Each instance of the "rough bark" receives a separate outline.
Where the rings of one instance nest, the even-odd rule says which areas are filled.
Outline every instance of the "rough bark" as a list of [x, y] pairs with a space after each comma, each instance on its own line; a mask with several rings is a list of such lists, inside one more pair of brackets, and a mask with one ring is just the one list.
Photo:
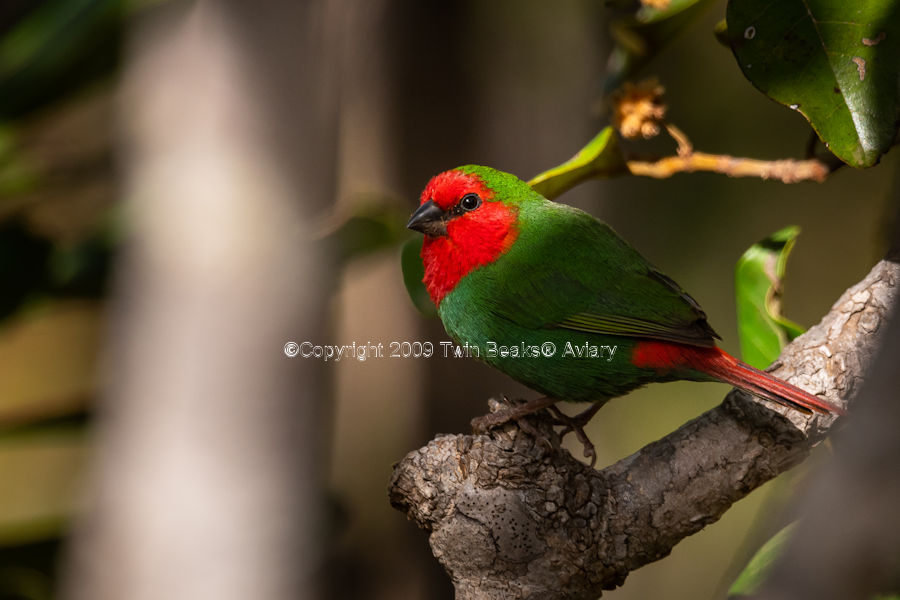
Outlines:
[[[833, 416], [807, 416], [733, 390], [722, 404], [602, 471], [589, 468], [559, 448], [550, 420], [540, 414], [529, 421], [545, 439], [540, 441], [514, 423], [485, 435], [442, 435], [404, 458], [394, 469], [389, 490], [391, 503], [431, 534], [430, 542], [435, 555], [447, 570], [461, 599], [516, 598], [597, 598], [603, 590], [621, 585], [630, 571], [667, 555], [679, 541], [718, 519], [735, 502], [763, 483], [801, 462], [837, 421]], [[877, 349], [878, 336], [897, 294], [900, 265], [883, 260], [860, 282], [844, 294], [820, 323], [786, 347], [772, 372], [805, 389], [847, 406], [860, 387], [864, 370]]]

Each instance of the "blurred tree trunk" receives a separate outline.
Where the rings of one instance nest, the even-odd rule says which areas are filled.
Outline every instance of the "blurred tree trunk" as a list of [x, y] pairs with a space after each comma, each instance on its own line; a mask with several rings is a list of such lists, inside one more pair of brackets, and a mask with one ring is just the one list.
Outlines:
[[97, 600], [117, 598], [313, 598], [324, 524], [320, 507], [328, 389], [318, 363], [284, 356], [285, 342], [322, 339], [333, 273], [329, 252], [315, 238], [312, 224], [331, 203], [334, 191], [337, 91], [334, 1], [285, 2], [200, 2], [168, 4], [144, 17], [134, 32], [121, 95], [128, 243], [118, 268], [107, 358], [108, 393], [102, 408], [88, 514], [79, 523], [67, 565], [65, 597]]

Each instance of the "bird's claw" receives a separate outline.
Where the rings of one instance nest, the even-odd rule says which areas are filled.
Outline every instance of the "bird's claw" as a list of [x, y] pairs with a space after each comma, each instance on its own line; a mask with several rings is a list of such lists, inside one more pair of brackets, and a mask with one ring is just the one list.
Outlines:
[[[596, 403], [586, 410], [574, 416], [568, 416], [555, 406], [556, 400], [547, 396], [517, 404], [510, 401], [507, 397], [503, 396], [501, 403], [507, 405], [502, 408], [495, 408], [493, 412], [472, 419], [470, 423], [474, 433], [482, 434], [514, 420], [520, 428], [537, 440], [547, 443], [550, 448], [555, 448], [554, 444], [543, 434], [524, 418], [546, 408], [553, 417], [556, 424], [564, 426], [559, 438], [570, 432], [574, 433], [583, 447], [583, 456], [590, 460], [590, 466], [594, 467], [597, 457], [595, 448], [585, 432], [584, 428], [603, 403]], [[501, 401], [494, 401], [498, 406]]]
[[512, 401], [504, 395], [500, 400], [492, 399], [490, 403], [493, 412], [472, 419], [470, 423], [474, 433], [482, 434], [510, 422], [515, 422], [519, 429], [523, 431], [540, 443], [544, 443], [549, 450], [558, 449], [558, 440], [556, 443], [545, 433], [536, 428], [526, 417], [527, 417], [551, 406], [556, 400], [543, 397], [535, 400], [520, 402]]
[[595, 466], [597, 458], [595, 447], [586, 434], [584, 427], [599, 409], [602, 403], [595, 403], [588, 409], [574, 416], [567, 415], [555, 406], [548, 408], [554, 417], [564, 428], [561, 433], [560, 438], [570, 432], [574, 433], [583, 447], [583, 456], [588, 459], [592, 468]]
[[[475, 433], [483, 433], [512, 421], [519, 422], [524, 417], [538, 412], [553, 405], [557, 400], [547, 397], [543, 397], [519, 403], [513, 403], [504, 395], [501, 403], [507, 405], [503, 408], [498, 408], [492, 412], [472, 419], [470, 423]], [[500, 401], [494, 401], [497, 405], [501, 405]]]

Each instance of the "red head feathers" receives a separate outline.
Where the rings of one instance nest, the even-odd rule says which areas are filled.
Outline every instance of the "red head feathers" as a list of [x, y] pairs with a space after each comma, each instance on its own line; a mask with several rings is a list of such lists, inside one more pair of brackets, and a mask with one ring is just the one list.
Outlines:
[[516, 210], [494, 198], [494, 193], [477, 174], [461, 168], [444, 172], [432, 178], [422, 193], [420, 207], [411, 218], [409, 226], [426, 234], [422, 250], [425, 273], [424, 282], [429, 294], [436, 305], [472, 270], [492, 262], [508, 250], [517, 237]]

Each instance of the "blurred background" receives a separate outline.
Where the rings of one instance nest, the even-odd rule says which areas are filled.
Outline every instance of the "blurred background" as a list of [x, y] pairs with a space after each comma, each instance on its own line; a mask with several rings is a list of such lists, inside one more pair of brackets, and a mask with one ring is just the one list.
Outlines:
[[[339, 345], [448, 340], [438, 320], [421, 315], [409, 300], [400, 271], [400, 247], [412, 236], [403, 227], [430, 175], [463, 163], [486, 164], [528, 178], [567, 159], [604, 126], [612, 10], [598, 0], [421, 3], [408, 0], [322, 0], [297, 9], [276, 1], [256, 12], [232, 3], [102, 0], [5, 0], [0, 6], [0, 599], [96, 597], [87, 590], [112, 589], [129, 598], [128, 574], [146, 556], [114, 553], [165, 531], [148, 549], [175, 548], [186, 539], [222, 545], [217, 527], [243, 526], [278, 545], [282, 571], [294, 565], [316, 581], [305, 592], [328, 598], [451, 598], [452, 587], [428, 549], [427, 537], [388, 505], [386, 488], [392, 464], [440, 432], [461, 432], [498, 393], [531, 397], [533, 393], [473, 360], [447, 358], [322, 361], [285, 357], [281, 346], [289, 341]], [[679, 175], [665, 181], [631, 177], [589, 182], [559, 198], [605, 220], [703, 305], [727, 352], [739, 354], [733, 293], [733, 265], [749, 245], [789, 224], [803, 228], [786, 273], [785, 314], [807, 327], [882, 256], [898, 190], [895, 152], [870, 170], [840, 169], [825, 182], [790, 185], [710, 174]], [[726, 3], [707, 1], [658, 54], [628, 75], [658, 77], [666, 89], [669, 116], [702, 151], [767, 159], [802, 158], [810, 129], [801, 116], [766, 99], [743, 78], [731, 53], [712, 34]], [[677, 546], [670, 557], [635, 572], [611, 599], [720, 597], [757, 547], [782, 525], [780, 510], [806, 466], [751, 494], [716, 523]], [[641, 390], [607, 404], [588, 428], [602, 466], [626, 456], [719, 402], [728, 389], [722, 384], [673, 383]], [[82, 573], [86, 554], [122, 576], [124, 588]], [[212, 560], [208, 579], [243, 565], [237, 553]], [[674, 153], [668, 139], [626, 146], [644, 155]], [[256, 597], [301, 597], [301, 585], [285, 575], [285, 586]], [[196, 515], [232, 505], [235, 512], [208, 523]], [[162, 561], [158, 567], [175, 581], [194, 576]], [[191, 500], [192, 517], [159, 525]], [[156, 295], [159, 286], [190, 290]]]

